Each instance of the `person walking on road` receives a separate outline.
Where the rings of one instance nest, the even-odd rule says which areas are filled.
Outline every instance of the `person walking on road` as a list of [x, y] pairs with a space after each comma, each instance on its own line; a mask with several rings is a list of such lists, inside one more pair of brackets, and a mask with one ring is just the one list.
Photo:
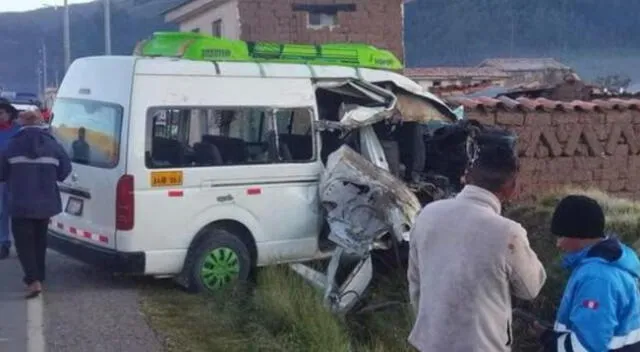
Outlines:
[[618, 239], [605, 236], [605, 218], [603, 210], [596, 200], [582, 195], [570, 195], [561, 200], [555, 210], [551, 224], [551, 232], [558, 237], [557, 246], [566, 253], [563, 259], [564, 266], [572, 271], [558, 309], [556, 323], [554, 329], [545, 330], [540, 323], [534, 324], [534, 331], [540, 338], [545, 350], [549, 352], [566, 351], [640, 351], [640, 293], [638, 289], [638, 281], [640, 277], [640, 261], [634, 250], [623, 244]]
[[9, 191], [8, 206], [16, 249], [24, 274], [24, 282], [28, 287], [27, 299], [37, 297], [43, 289], [41, 285], [45, 278], [45, 261], [49, 218], [63, 211], [57, 182], [65, 180], [71, 172], [71, 160], [63, 148], [48, 131], [39, 111], [27, 111], [20, 114], [19, 119], [22, 127], [10, 140], [0, 162], [0, 181], [6, 182]]
[[[9, 257], [12, 244], [11, 241], [10, 221], [7, 210], [8, 192], [5, 183], [0, 183], [0, 260], [3, 260]], [[6, 99], [0, 99], [0, 153], [6, 149], [9, 139], [18, 131], [19, 127], [14, 123], [18, 113], [17, 109]]]
[[514, 196], [518, 169], [518, 161], [513, 149], [505, 143], [488, 143], [478, 149], [465, 174], [465, 188], [454, 198], [429, 203], [419, 214], [411, 232], [408, 274], [410, 302], [417, 316], [408, 340], [420, 352], [459, 352], [510, 351], [513, 340], [511, 324], [512, 318], [512, 295], [525, 300], [533, 300], [538, 295], [546, 280], [546, 272], [536, 253], [530, 247], [526, 230], [518, 223], [501, 216], [502, 204]]

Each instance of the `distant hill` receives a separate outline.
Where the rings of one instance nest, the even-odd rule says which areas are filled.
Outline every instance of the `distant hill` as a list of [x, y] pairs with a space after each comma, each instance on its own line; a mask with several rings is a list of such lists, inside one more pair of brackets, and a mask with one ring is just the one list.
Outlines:
[[[61, 80], [64, 65], [63, 44], [63, 15], [62, 8], [55, 9], [50, 7], [23, 13], [0, 13], [0, 85], [11, 89], [35, 91], [37, 84], [36, 68], [41, 57], [39, 53], [43, 40], [46, 44], [49, 68], [48, 77], [50, 83], [54, 83], [57, 75]], [[164, 10], [181, 2], [183, 0], [112, 0], [112, 50], [114, 54], [131, 54], [136, 43], [141, 39], [147, 37], [157, 30], [176, 30], [176, 26], [165, 23], [162, 14]], [[72, 59], [79, 57], [104, 53], [104, 34], [103, 7], [101, 3], [88, 3], [70, 6], [71, 48]]]
[[614, 73], [625, 73], [636, 81], [640, 81], [640, 35], [640, 23], [635, 16], [640, 10], [640, 1], [617, 0], [418, 0], [406, 5], [405, 12], [406, 49], [408, 65], [414, 66], [429, 65], [474, 65], [489, 57], [554, 57], [574, 67], [585, 77], [592, 79], [598, 76]]
[[[410, 3], [405, 8], [407, 64], [411, 66], [438, 65], [476, 65], [485, 58], [510, 56], [529, 57], [553, 56], [575, 67], [583, 76], [590, 79], [612, 73], [623, 73], [640, 82], [640, 35], [640, 23], [634, 14], [640, 13], [640, 1], [615, 0], [418, 0]], [[48, 50], [50, 82], [55, 82], [56, 70], [60, 79], [63, 63], [62, 30], [62, 9], [46, 8], [24, 13], [0, 13], [0, 85], [14, 89], [34, 91], [37, 86], [36, 71], [39, 56], [38, 52], [44, 39]], [[138, 40], [147, 37], [157, 30], [175, 30], [174, 25], [164, 23], [162, 11], [178, 4], [183, 0], [112, 0], [112, 42], [114, 54], [130, 54]], [[71, 6], [71, 23], [72, 57], [78, 57], [104, 53], [102, 5], [97, 2]]]

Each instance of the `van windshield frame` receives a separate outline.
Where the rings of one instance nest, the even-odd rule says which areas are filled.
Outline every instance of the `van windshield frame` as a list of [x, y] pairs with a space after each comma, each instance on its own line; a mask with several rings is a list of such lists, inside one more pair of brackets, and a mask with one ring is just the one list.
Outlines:
[[[50, 125], [51, 133], [62, 146], [74, 163], [104, 169], [115, 169], [120, 163], [124, 108], [120, 105], [113, 103], [87, 99], [67, 98], [58, 97], [54, 103]], [[62, 126], [78, 134], [81, 127], [85, 127], [86, 138], [81, 142], [79, 137], [74, 138], [60, 132]], [[65, 117], [61, 109], [69, 109], [67, 108], [84, 109], [85, 116], [79, 117]], [[92, 121], [104, 124], [106, 120], [106, 128], [96, 130], [95, 125], [90, 125]], [[84, 157], [78, 157], [75, 152], [84, 148], [90, 152]], [[95, 112], [106, 110], [103, 116], [94, 116]], [[98, 155], [93, 151], [98, 149]], [[82, 123], [83, 117], [86, 123]], [[74, 146], [75, 141], [79, 144]], [[95, 155], [101, 156], [96, 159]]]

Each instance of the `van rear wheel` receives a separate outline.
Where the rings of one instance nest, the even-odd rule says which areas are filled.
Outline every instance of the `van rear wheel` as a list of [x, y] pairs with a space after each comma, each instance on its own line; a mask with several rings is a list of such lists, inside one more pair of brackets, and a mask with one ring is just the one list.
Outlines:
[[191, 290], [197, 292], [216, 292], [231, 286], [237, 283], [246, 281], [249, 277], [251, 266], [251, 257], [246, 245], [236, 236], [225, 230], [221, 229], [214, 229], [202, 240], [193, 253], [190, 262]]

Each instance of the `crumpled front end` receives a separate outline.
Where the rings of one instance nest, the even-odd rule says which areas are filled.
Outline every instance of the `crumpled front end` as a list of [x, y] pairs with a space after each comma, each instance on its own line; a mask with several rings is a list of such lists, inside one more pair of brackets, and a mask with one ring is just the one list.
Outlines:
[[331, 230], [329, 239], [344, 249], [349, 254], [364, 256], [374, 247], [374, 243], [382, 236], [389, 233], [401, 241], [404, 235], [411, 227], [421, 207], [417, 198], [405, 184], [386, 170], [376, 166], [347, 146], [343, 146], [330, 156], [320, 182], [320, 196], [322, 204], [327, 212], [326, 218]]
[[[348, 312], [357, 304], [373, 278], [372, 250], [381, 248], [388, 249], [393, 243], [385, 243], [385, 235], [390, 235], [396, 244], [408, 237], [408, 232], [421, 208], [419, 200], [404, 183], [385, 169], [375, 165], [345, 144], [329, 156], [326, 169], [321, 178], [319, 191], [321, 202], [326, 212], [326, 220], [330, 228], [329, 240], [337, 245], [325, 274], [320, 273], [301, 264], [293, 264], [292, 269], [300, 274], [319, 288], [324, 290], [325, 303], [332, 311], [340, 313]], [[336, 282], [337, 272], [346, 268], [351, 268], [347, 277], [341, 282]]]

